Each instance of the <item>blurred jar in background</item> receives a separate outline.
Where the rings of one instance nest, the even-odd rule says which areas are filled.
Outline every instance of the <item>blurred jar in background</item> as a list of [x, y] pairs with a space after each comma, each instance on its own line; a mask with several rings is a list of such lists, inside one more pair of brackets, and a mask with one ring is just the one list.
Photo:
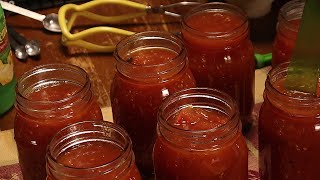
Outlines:
[[223, 3], [208, 3], [196, 7], [184, 16], [182, 23], [182, 35], [188, 54], [190, 68], [196, 80], [198, 87], [207, 87], [219, 89], [225, 92], [235, 99], [239, 107], [241, 120], [245, 129], [250, 125], [252, 120], [251, 115], [254, 103], [254, 79], [255, 63], [253, 46], [249, 38], [249, 33], [248, 20], [244, 11], [234, 5]]
[[96, 121], [86, 121], [83, 122], [72, 124], [59, 131], [52, 139], [48, 147], [46, 160], [47, 174], [47, 180], [73, 180], [77, 179], [94, 180], [141, 180], [140, 175], [135, 163], [135, 158], [132, 149], [132, 144], [129, 135], [119, 126], [110, 122]]
[[226, 2], [231, 3], [240, 7], [246, 12], [249, 18], [250, 34], [251, 40], [255, 42], [259, 42], [268, 44], [269, 42], [273, 41], [276, 34], [277, 16], [278, 18], [279, 11], [282, 6], [286, 3], [290, 1], [291, 0], [234, 0], [225, 0]]
[[264, 94], [264, 101], [261, 108], [259, 118], [259, 155], [261, 180], [319, 180], [320, 144], [320, 126], [319, 122], [320, 106], [320, 98], [308, 93], [286, 89], [285, 84], [288, 71], [289, 62], [274, 67], [269, 73], [266, 82]]
[[302, 17], [305, 1], [303, 0], [296, 0], [286, 3], [280, 10], [278, 20], [277, 29], [277, 33], [276, 37], [274, 41], [272, 53], [273, 57], [272, 62], [272, 67], [274, 67], [279, 64], [285, 62], [289, 61], [292, 55], [294, 48], [297, 36], [298, 31], [300, 26], [300, 21]]
[[236, 102], [228, 95], [222, 92], [213, 89], [205, 88], [191, 88], [176, 93], [168, 97], [161, 106], [158, 114], [157, 139], [154, 148], [153, 156], [156, 176], [156, 180], [172, 180], [176, 179], [187, 180], [248, 180], [248, 151], [245, 140], [241, 132], [241, 124], [238, 110]]
[[258, 18], [265, 16], [271, 11], [272, 4], [274, 0], [262, 0], [264, 1], [258, 0], [225, 0], [226, 2], [234, 4], [240, 7], [245, 11], [249, 18], [255, 19]]
[[18, 79], [17, 86], [16, 107], [17, 113], [14, 122], [14, 136], [18, 150], [19, 162], [24, 180], [42, 180], [46, 178], [45, 162], [46, 148], [54, 134], [61, 129], [69, 124], [90, 119], [91, 120], [102, 120], [102, 114], [99, 106], [96, 101], [91, 90], [91, 83], [87, 73], [82, 69], [76, 66], [65, 64], [48, 64], [46, 65], [38, 66], [26, 72]]
[[145, 31], [147, 32], [138, 33], [128, 37], [119, 42], [114, 53], [116, 64], [117, 72], [113, 80], [111, 88], [111, 100], [113, 116], [114, 121], [125, 129], [131, 137], [133, 143], [133, 147], [136, 157], [137, 166], [142, 174], [148, 176], [152, 176], [153, 172], [152, 153], [156, 132], [157, 116], [158, 109], [162, 101], [169, 95], [173, 93], [186, 88], [195, 87], [195, 81], [193, 76], [188, 67], [186, 51], [181, 40], [173, 34], [167, 32], [153, 31]]

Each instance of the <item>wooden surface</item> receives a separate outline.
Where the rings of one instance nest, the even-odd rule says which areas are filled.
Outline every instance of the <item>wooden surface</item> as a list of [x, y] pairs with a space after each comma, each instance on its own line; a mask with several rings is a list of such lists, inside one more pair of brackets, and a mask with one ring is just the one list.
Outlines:
[[[101, 107], [110, 107], [110, 97], [109, 93], [112, 80], [115, 73], [115, 61], [111, 53], [91, 53], [79, 48], [66, 48], [60, 44], [61, 36], [62, 35], [45, 31], [41, 23], [31, 19], [18, 15], [9, 15], [7, 18], [7, 24], [12, 26], [17, 31], [29, 39], [37, 39], [41, 44], [41, 56], [36, 59], [29, 59], [25, 62], [22, 62], [15, 59], [15, 69], [16, 77], [20, 77], [22, 73], [31, 69], [36, 66], [43, 64], [59, 62], [76, 65], [84, 69], [89, 75], [92, 81], [94, 94], [98, 97], [98, 101]], [[169, 31], [174, 33], [179, 32], [180, 24], [179, 19], [163, 16], [165, 15], [150, 15], [139, 18], [136, 18], [128, 21], [110, 25], [136, 32], [151, 30]], [[0, 118], [0, 130], [12, 129], [15, 114], [15, 110], [13, 107], [10, 111]], [[106, 44], [115, 44], [123, 37], [110, 34], [100, 34], [91, 38], [97, 42], [102, 42]], [[96, 9], [97, 12], [120, 13], [135, 11], [127, 7], [111, 6], [104, 6]], [[270, 52], [272, 38], [264, 42], [254, 42], [256, 53], [265, 53]], [[85, 25], [81, 28], [85, 28], [97, 25], [87, 20], [80, 20]], [[51, 9], [38, 12], [45, 14], [58, 11], [58, 9]], [[160, 3], [165, 4], [178, 1], [164, 0]], [[145, 4], [152, 3], [141, 0], [137, 1]]]

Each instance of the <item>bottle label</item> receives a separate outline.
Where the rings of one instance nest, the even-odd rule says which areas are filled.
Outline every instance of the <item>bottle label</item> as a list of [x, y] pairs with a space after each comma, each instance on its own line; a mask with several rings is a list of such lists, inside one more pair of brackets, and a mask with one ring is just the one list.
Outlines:
[[12, 81], [14, 76], [14, 72], [12, 55], [11, 50], [9, 43], [8, 35], [7, 30], [5, 18], [2, 7], [0, 5], [0, 87], [5, 85]]

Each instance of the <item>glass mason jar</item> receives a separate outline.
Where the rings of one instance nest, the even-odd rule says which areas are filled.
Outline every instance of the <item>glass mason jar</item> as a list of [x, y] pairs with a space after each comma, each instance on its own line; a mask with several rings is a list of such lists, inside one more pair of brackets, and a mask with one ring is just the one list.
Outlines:
[[218, 89], [225, 92], [235, 99], [238, 104], [240, 113], [240, 117], [244, 128], [249, 127], [252, 121], [251, 115], [254, 103], [254, 79], [255, 63], [253, 46], [249, 38], [248, 25], [248, 20], [244, 12], [239, 8], [230, 4], [220, 3], [208, 3], [196, 7], [184, 16], [182, 23], [182, 35], [188, 54], [190, 68], [196, 80], [198, 87], [206, 87]]
[[309, 179], [312, 180], [319, 179], [319, 168], [320, 156], [318, 155], [320, 151], [320, 126], [319, 122], [320, 106], [320, 98], [309, 94], [297, 91], [290, 91], [285, 88], [285, 80], [287, 76], [289, 61], [276, 67], [269, 72], [265, 85], [264, 100], [260, 111], [259, 124], [259, 135], [260, 171], [262, 180], [282, 180], [286, 179], [295, 180]]
[[156, 131], [157, 117], [157, 112], [161, 103], [168, 95], [183, 89], [191, 87], [195, 87], [195, 81], [191, 72], [188, 67], [185, 49], [181, 40], [172, 34], [165, 32], [150, 31], [135, 34], [124, 39], [118, 44], [114, 53], [116, 64], [117, 72], [113, 80], [111, 88], [111, 100], [113, 116], [115, 123], [120, 124], [127, 131], [131, 138], [133, 143], [133, 149], [136, 156], [137, 166], [142, 174], [149, 176], [153, 173], [152, 152]]
[[289, 61], [291, 59], [292, 53], [294, 48], [297, 35], [300, 25], [300, 23], [302, 16], [304, 8], [305, 2], [304, 0], [293, 0], [295, 1], [290, 1], [285, 4], [280, 10], [278, 20], [277, 29], [277, 33], [273, 44], [272, 55], [273, 55], [272, 62], [272, 67], [274, 67], [279, 64], [285, 62]]
[[170, 96], [164, 101], [160, 108], [158, 115], [157, 137], [154, 148], [153, 157], [155, 168], [156, 180], [178, 179], [189, 180], [199, 179], [204, 180], [216, 180], [221, 179], [244, 180], [248, 180], [248, 151], [245, 140], [241, 132], [241, 123], [236, 102], [228, 95], [220, 91], [207, 88], [192, 88], [181, 91]]
[[73, 180], [77, 179], [94, 180], [115, 180], [141, 180], [140, 174], [136, 166], [134, 154], [132, 150], [132, 144], [129, 135], [119, 126], [110, 122], [96, 121], [85, 121], [69, 125], [58, 132], [53, 138], [48, 146], [46, 159], [47, 175], [47, 180]]
[[59, 130], [72, 123], [89, 119], [94, 120], [102, 120], [102, 114], [100, 108], [95, 99], [91, 90], [91, 84], [87, 73], [83, 70], [73, 65], [61, 64], [49, 64], [36, 67], [22, 75], [18, 80], [17, 85], [16, 108], [17, 112], [14, 123], [14, 135], [18, 150], [19, 161], [24, 180], [42, 180], [46, 178], [45, 162], [46, 148], [54, 134]]

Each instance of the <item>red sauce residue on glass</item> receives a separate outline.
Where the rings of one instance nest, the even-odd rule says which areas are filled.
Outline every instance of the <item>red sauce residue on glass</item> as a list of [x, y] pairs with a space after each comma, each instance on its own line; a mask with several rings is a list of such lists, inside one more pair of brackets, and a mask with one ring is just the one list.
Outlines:
[[[46, 179], [45, 168], [45, 163], [46, 149], [51, 139], [56, 132], [69, 124], [86, 120], [102, 120], [102, 114], [99, 106], [93, 98], [88, 103], [78, 102], [77, 107], [70, 107], [59, 111], [57, 115], [61, 117], [49, 117], [52, 116], [51, 112], [42, 117], [34, 117], [19, 110], [19, 108], [15, 120], [15, 138], [19, 152], [19, 160], [23, 173], [28, 177], [33, 177], [32, 180], [37, 179]], [[31, 93], [27, 97], [28, 99], [34, 101], [54, 101], [63, 99], [79, 91], [80, 87], [76, 85], [65, 83], [67, 84], [60, 84], [50, 87], [43, 88]], [[52, 103], [53, 110], [58, 104]], [[42, 105], [37, 105], [37, 109], [42, 109]]]
[[[69, 167], [81, 169], [92, 168], [101, 166], [112, 163], [116, 159], [122, 155], [123, 149], [115, 144], [110, 142], [93, 141], [91, 142], [84, 142], [77, 146], [68, 149], [64, 152], [58, 156], [57, 161], [59, 163]], [[129, 170], [125, 173], [118, 177], [119, 180], [128, 180], [133, 179], [137, 180], [141, 179], [141, 178], [134, 161]], [[112, 179], [119, 175], [111, 171], [110, 173], [106, 173], [97, 177], [89, 179]], [[84, 172], [83, 176], [89, 177], [91, 174], [85, 174]]]
[[173, 59], [177, 56], [177, 53], [171, 50], [164, 48], [145, 48], [141, 50], [139, 50], [137, 51], [131, 54], [130, 53], [130, 58], [131, 64], [138, 65], [157, 65], [162, 64], [169, 61]]
[[[243, 125], [245, 125], [251, 121], [250, 117], [254, 102], [254, 73], [255, 67], [254, 52], [252, 44], [248, 37], [248, 33], [246, 21], [242, 16], [226, 11], [217, 12], [211, 11], [204, 11], [193, 14], [186, 18], [185, 24], [193, 29], [191, 31], [186, 28], [182, 28], [182, 35], [187, 49], [190, 67], [195, 78], [198, 87], [208, 87], [222, 90], [234, 98], [238, 103], [240, 110], [240, 115]], [[192, 31], [197, 30], [196, 33]]]
[[297, 20], [293, 20], [286, 22], [289, 23], [288, 25], [284, 24], [280, 24], [281, 22], [278, 25], [278, 32], [275, 39], [273, 46], [272, 53], [273, 57], [272, 62], [272, 67], [274, 67], [279, 64], [282, 63], [290, 61], [294, 48], [297, 36], [298, 30], [300, 26], [300, 23], [301, 19], [295, 19]]
[[[58, 101], [72, 96], [76, 94], [80, 89], [80, 87], [75, 85], [69, 84], [63, 84], [63, 86], [58, 84], [59, 85], [55, 85], [48, 87], [47, 87], [33, 91], [32, 93], [27, 96], [28, 99], [34, 101]], [[63, 94], [61, 91], [62, 87], [66, 89], [63, 92]]]
[[[188, 25], [194, 29], [195, 29], [202, 32], [224, 32], [232, 30], [237, 28], [241, 26], [243, 22], [242, 17], [237, 16], [232, 13], [224, 12], [220, 12], [210, 13], [204, 12], [206, 13], [201, 13], [191, 16], [188, 20]], [[213, 21], [208, 21], [210, 19]]]
[[[147, 77], [136, 80], [125, 76], [118, 72], [115, 76], [111, 89], [111, 99], [114, 121], [125, 129], [132, 139], [133, 147], [136, 157], [136, 161], [140, 171], [145, 172], [153, 173], [152, 156], [153, 143], [156, 132], [157, 116], [158, 109], [162, 101], [170, 94], [188, 88], [195, 87], [195, 82], [191, 72], [186, 66], [181, 70], [170, 77], [160, 74], [160, 79], [150, 81]], [[146, 73], [151, 73], [148, 71], [158, 71], [158, 65], [168, 63], [168, 60], [177, 57], [177, 52], [163, 48], [148, 48], [136, 51], [127, 58], [134, 64], [139, 65], [155, 65], [153, 69], [148, 68]], [[161, 78], [165, 76], [165, 81]], [[173, 62], [172, 67], [176, 66]]]
[[190, 107], [189, 108], [185, 108], [183, 109], [179, 112], [174, 117], [169, 120], [169, 123], [173, 126], [179, 128], [177, 129], [190, 130], [206, 130], [215, 128], [220, 126], [226, 123], [229, 120], [221, 113], [220, 115], [218, 112], [214, 112], [214, 113], [208, 110], [198, 108], [194, 108]]
[[[239, 130], [235, 136], [235, 137], [218, 145], [214, 143], [202, 142], [194, 143], [195, 139], [192, 140], [194, 144], [192, 146], [189, 140], [178, 140], [175, 134], [171, 134], [169, 142], [162, 136], [158, 136], [154, 149], [154, 157], [157, 180], [177, 179], [192, 180], [196, 179], [207, 180], [234, 179], [241, 180], [248, 180], [248, 150], [244, 139]], [[229, 119], [225, 114], [212, 110], [206, 110], [198, 108], [184, 108], [176, 115], [172, 117], [168, 120], [169, 124], [179, 129], [190, 131], [207, 130], [219, 127], [225, 124]], [[195, 150], [180, 148], [180, 146], [187, 147], [202, 147], [202, 150]], [[212, 134], [212, 139], [214, 138], [214, 134]]]
[[105, 164], [112, 162], [114, 160], [122, 154], [122, 149], [118, 146], [109, 142], [105, 142], [94, 141], [90, 142], [84, 142], [76, 146], [69, 148], [62, 153], [57, 157], [57, 162], [64, 165], [65, 166], [76, 168], [91, 168], [104, 165]]
[[[319, 179], [319, 170], [318, 165], [320, 161], [320, 156], [318, 155], [320, 151], [320, 145], [319, 141], [320, 137], [319, 113], [319, 109], [306, 104], [305, 103], [303, 109], [301, 104], [295, 104], [299, 101], [294, 101], [290, 104], [279, 103], [287, 98], [284, 97], [278, 98], [268, 93], [262, 106], [260, 111], [259, 126], [259, 141], [260, 163], [260, 169], [262, 176], [262, 180], [279, 180], [288, 179], [293, 180], [310, 179]], [[273, 83], [273, 87], [277, 89], [278, 91], [291, 97], [307, 97], [312, 99], [314, 95], [296, 91], [290, 91], [285, 88], [285, 79], [280, 79]]]
[[213, 39], [209, 37], [193, 36], [186, 33], [183, 34], [186, 39], [184, 40], [194, 43], [198, 46], [199, 44], [199, 49], [203, 47], [206, 49], [211, 48], [225, 48], [225, 46], [232, 46], [237, 45], [248, 35], [244, 34], [241, 36], [231, 36], [231, 38], [223, 38], [223, 35], [230, 33], [233, 33], [234, 30], [239, 29], [244, 22], [243, 17], [233, 14], [235, 13], [223, 12], [214, 12], [206, 11], [204, 12], [200, 12], [193, 15], [187, 18], [186, 24], [193, 29], [203, 33], [207, 33], [206, 35], [211, 36], [209, 35], [216, 36], [222, 35], [221, 38], [217, 38]]

